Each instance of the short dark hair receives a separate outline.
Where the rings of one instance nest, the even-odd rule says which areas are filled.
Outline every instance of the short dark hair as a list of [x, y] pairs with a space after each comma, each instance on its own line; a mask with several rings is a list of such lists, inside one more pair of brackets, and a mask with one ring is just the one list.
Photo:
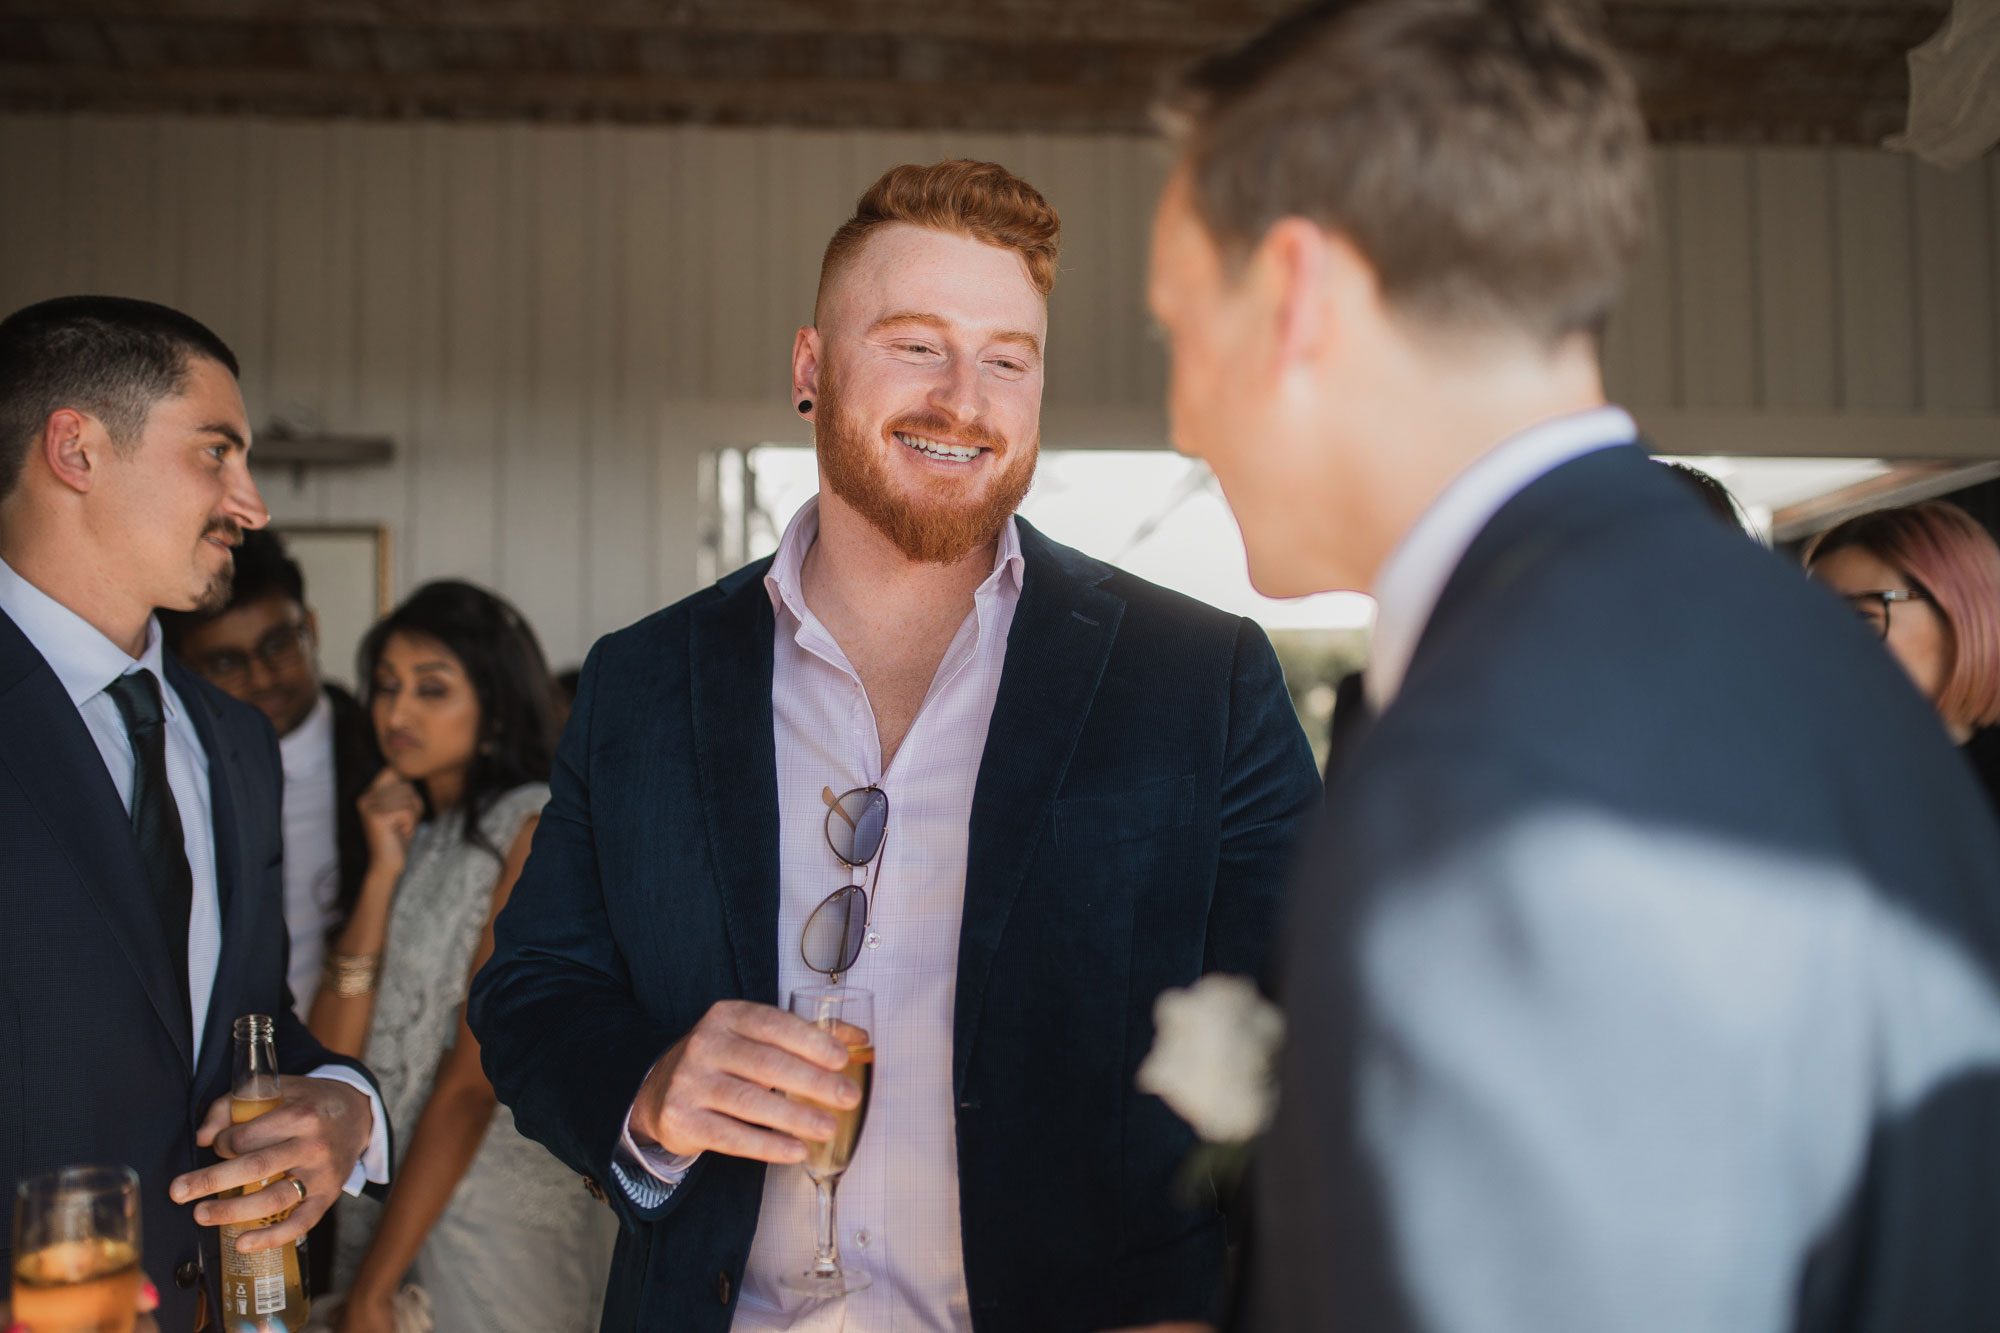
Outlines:
[[235, 355], [215, 333], [188, 315], [157, 303], [112, 296], [69, 296], [29, 305], [0, 321], [0, 499], [5, 499], [19, 482], [28, 454], [51, 413], [64, 408], [79, 409], [102, 421], [114, 444], [123, 447], [135, 442], [156, 402], [186, 392], [192, 356], [205, 357], [240, 375]]
[[1319, 0], [1188, 71], [1162, 102], [1161, 115], [1182, 150], [1195, 209], [1233, 266], [1283, 217], [1302, 217], [1351, 241], [1375, 268], [1389, 306], [1433, 327], [1514, 328], [1552, 345], [1577, 332], [1599, 332], [1644, 241], [1651, 191], [1646, 130], [1632, 79], [1604, 37], [1588, 0]]
[[1657, 458], [1653, 460], [1662, 467], [1716, 515], [1740, 531], [1744, 527], [1736, 499], [1726, 486], [1711, 474], [1679, 461]]
[[461, 806], [464, 840], [504, 859], [505, 851], [489, 842], [478, 828], [481, 817], [503, 793], [527, 782], [546, 782], [550, 777], [556, 740], [553, 713], [554, 690], [544, 656], [535, 635], [517, 609], [496, 594], [462, 581], [442, 580], [423, 585], [368, 631], [357, 653], [358, 681], [364, 702], [373, 703], [376, 671], [389, 637], [399, 631], [437, 641], [457, 657], [473, 687], [480, 707], [480, 742], [466, 776]]
[[188, 632], [223, 614], [274, 595], [305, 606], [303, 571], [289, 555], [278, 535], [268, 530], [247, 530], [234, 552], [233, 577], [228, 603], [212, 611], [189, 611], [161, 610], [157, 613], [167, 648], [178, 654]]

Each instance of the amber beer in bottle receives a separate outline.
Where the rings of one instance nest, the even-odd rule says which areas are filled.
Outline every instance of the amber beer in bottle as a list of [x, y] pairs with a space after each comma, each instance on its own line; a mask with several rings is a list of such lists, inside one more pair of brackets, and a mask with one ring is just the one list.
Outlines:
[[[248, 1253], [238, 1251], [237, 1240], [242, 1234], [281, 1222], [297, 1206], [291, 1205], [274, 1215], [251, 1222], [226, 1224], [221, 1227], [223, 1329], [253, 1329], [263, 1333], [282, 1329], [297, 1333], [308, 1319], [308, 1299], [303, 1280], [303, 1237], [279, 1247]], [[235, 1020], [235, 1076], [232, 1088], [232, 1122], [240, 1124], [282, 1105], [277, 1069], [273, 1019], [264, 1015], [251, 1015]], [[276, 1177], [226, 1192], [224, 1198], [250, 1194], [269, 1185]]]

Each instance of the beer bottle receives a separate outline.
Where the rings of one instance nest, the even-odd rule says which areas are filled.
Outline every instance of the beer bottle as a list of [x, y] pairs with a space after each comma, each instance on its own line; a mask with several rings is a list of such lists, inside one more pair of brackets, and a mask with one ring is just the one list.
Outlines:
[[[220, 1228], [223, 1317], [220, 1324], [227, 1333], [276, 1333], [280, 1330], [297, 1333], [308, 1319], [308, 1299], [303, 1280], [303, 1237], [275, 1248], [245, 1254], [236, 1248], [239, 1235], [280, 1222], [294, 1210], [296, 1203], [272, 1216], [249, 1222], [226, 1224]], [[233, 1123], [244, 1123], [282, 1104], [275, 1049], [274, 1021], [267, 1015], [248, 1015], [234, 1022], [235, 1060], [231, 1110]], [[225, 1197], [253, 1193], [271, 1184], [276, 1177], [226, 1192]]]

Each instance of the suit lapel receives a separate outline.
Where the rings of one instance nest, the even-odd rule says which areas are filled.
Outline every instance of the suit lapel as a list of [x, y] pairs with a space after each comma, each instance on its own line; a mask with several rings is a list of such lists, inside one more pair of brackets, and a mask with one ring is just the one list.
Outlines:
[[242, 865], [243, 848], [239, 834], [240, 813], [244, 808], [240, 762], [233, 743], [223, 737], [210, 699], [198, 688], [190, 674], [171, 655], [165, 656], [165, 673], [194, 726], [207, 758], [211, 819], [221, 938], [215, 978], [205, 1019], [202, 1052], [203, 1072], [233, 1052], [231, 1026], [236, 1016], [226, 981], [240, 974], [249, 940], [246, 917], [255, 905], [237, 889], [247, 876], [262, 868]]
[[1094, 700], [1125, 606], [1124, 600], [1096, 586], [1111, 574], [1111, 568], [1064, 549], [1020, 521], [1025, 580], [1009, 634], [1004, 666], [975, 789], [971, 817], [954, 1023], [954, 1094], [962, 1094], [993, 960], [1030, 863], [1050, 822], [1054, 801]]
[[0, 611], [0, 735], [8, 738], [0, 757], [108, 925], [181, 1054], [185, 1067], [192, 1067], [193, 1038], [186, 996], [181, 993], [127, 814], [90, 731], [53, 672], [13, 622]]
[[713, 865], [742, 999], [777, 1004], [777, 939], [779, 884], [776, 757], [772, 703], [774, 616], [763, 581], [769, 560], [741, 570], [720, 586], [721, 595], [690, 610], [689, 679], [696, 764]]

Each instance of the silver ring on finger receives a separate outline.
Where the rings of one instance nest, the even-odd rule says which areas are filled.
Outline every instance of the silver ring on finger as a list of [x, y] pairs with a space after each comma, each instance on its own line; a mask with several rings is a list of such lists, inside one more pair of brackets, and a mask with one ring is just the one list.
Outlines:
[[307, 1188], [301, 1180], [296, 1177], [289, 1175], [285, 1177], [286, 1181], [295, 1187], [298, 1193], [298, 1203], [305, 1203], [308, 1193]]

